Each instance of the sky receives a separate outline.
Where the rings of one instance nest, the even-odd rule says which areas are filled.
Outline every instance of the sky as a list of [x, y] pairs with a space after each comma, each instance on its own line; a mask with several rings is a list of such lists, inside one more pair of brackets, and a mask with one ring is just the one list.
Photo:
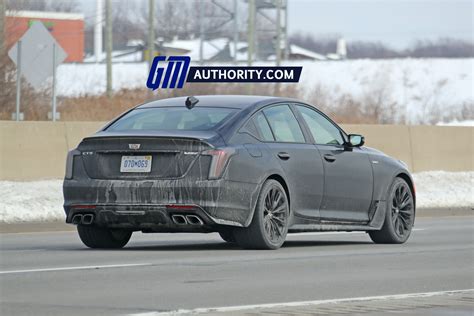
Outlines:
[[403, 49], [418, 39], [436, 39], [442, 37], [450, 37], [474, 41], [473, 0], [323, 0], [288, 0], [288, 22], [290, 34], [299, 32], [320, 35], [337, 34], [348, 40], [360, 40], [381, 41], [395, 48]]
[[[308, 33], [316, 36], [339, 35], [349, 41], [356, 40], [380, 41], [396, 49], [403, 49], [420, 39], [437, 39], [441, 37], [448, 37], [474, 41], [474, 0], [288, 0], [288, 15], [289, 33]], [[95, 10], [95, 0], [77, 0], [86, 16], [94, 15]], [[146, 5], [148, 0], [129, 0], [128, 5]], [[231, 7], [233, 0], [219, 0], [217, 1]], [[245, 11], [247, 1], [239, 0], [241, 9]]]

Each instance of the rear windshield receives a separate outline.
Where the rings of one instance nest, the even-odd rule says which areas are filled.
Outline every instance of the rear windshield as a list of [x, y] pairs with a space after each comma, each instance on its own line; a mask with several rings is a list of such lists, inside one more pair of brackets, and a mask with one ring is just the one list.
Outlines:
[[190, 110], [184, 107], [152, 108], [136, 109], [126, 114], [106, 129], [108, 131], [143, 130], [189, 130], [200, 131], [209, 130], [228, 119], [237, 110], [230, 108], [194, 108]]

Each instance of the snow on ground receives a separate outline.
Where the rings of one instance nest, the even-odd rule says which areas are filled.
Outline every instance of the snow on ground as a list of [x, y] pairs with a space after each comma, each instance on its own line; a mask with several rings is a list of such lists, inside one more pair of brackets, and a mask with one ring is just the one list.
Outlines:
[[[459, 107], [464, 103], [470, 104], [474, 102], [474, 92], [472, 88], [474, 84], [473, 74], [474, 58], [458, 59], [406, 59], [395, 59], [373, 60], [368, 59], [337, 61], [291, 61], [284, 65], [303, 66], [303, 70], [298, 87], [308, 96], [315, 90], [319, 88], [332, 100], [336, 100], [342, 96], [347, 95], [359, 100], [369, 97], [382, 100], [387, 104], [393, 104], [409, 117], [411, 122], [415, 123], [428, 115], [437, 111], [453, 111], [453, 107]], [[58, 67], [58, 95], [68, 97], [84, 95], [95, 95], [104, 93], [106, 86], [106, 64], [63, 64]], [[148, 74], [148, 63], [115, 63], [113, 67], [113, 87], [115, 91], [126, 88], [145, 88]], [[274, 65], [273, 63], [263, 62], [258, 65]], [[227, 66], [220, 62], [218, 65]]]
[[414, 180], [416, 188], [417, 203], [417, 207], [424, 208], [448, 208], [465, 207], [474, 208], [474, 172], [456, 172], [434, 171], [415, 173], [414, 176]]
[[454, 120], [450, 122], [440, 122], [435, 125], [444, 126], [459, 126], [474, 127], [474, 120], [466, 120], [462, 121]]
[[46, 221], [65, 220], [65, 216], [62, 207], [63, 202], [62, 187], [62, 180], [44, 180], [40, 181], [19, 182], [7, 181], [0, 181], [0, 223], [6, 223], [32, 221]]
[[[62, 206], [63, 202], [62, 191], [62, 180], [44, 180], [42, 181], [20, 182], [4, 181], [0, 181], [0, 223], [8, 223], [32, 221], [65, 221], [65, 216]], [[428, 172], [418, 173], [414, 175], [416, 187], [418, 206], [420, 208], [437, 208], [474, 207], [474, 196], [473, 192], [474, 184], [474, 172], [454, 172], [432, 171]]]

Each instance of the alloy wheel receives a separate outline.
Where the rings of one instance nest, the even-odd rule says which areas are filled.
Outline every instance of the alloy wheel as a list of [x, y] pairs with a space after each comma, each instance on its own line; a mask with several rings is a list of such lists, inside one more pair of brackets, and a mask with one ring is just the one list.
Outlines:
[[414, 209], [413, 206], [413, 199], [409, 188], [405, 182], [400, 182], [394, 189], [392, 196], [391, 207], [391, 217], [393, 228], [396, 234], [400, 237], [404, 237], [405, 235], [410, 233], [413, 222]]
[[267, 238], [273, 243], [279, 243], [281, 239], [286, 237], [286, 230], [288, 218], [288, 206], [285, 195], [278, 186], [273, 186], [268, 192], [265, 198], [263, 219], [265, 232]]

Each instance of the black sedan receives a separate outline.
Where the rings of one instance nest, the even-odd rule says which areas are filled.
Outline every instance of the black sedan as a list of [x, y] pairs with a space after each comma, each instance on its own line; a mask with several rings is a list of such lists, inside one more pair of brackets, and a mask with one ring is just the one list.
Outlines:
[[345, 133], [337, 124], [313, 106], [294, 99], [258, 96], [199, 96], [165, 99], [140, 105], [121, 115], [95, 134], [82, 140], [78, 147], [68, 154], [64, 187], [66, 222], [76, 225], [81, 239], [86, 246], [93, 248], [119, 248], [125, 246], [134, 231], [152, 232], [218, 232], [226, 242], [235, 242], [243, 248], [276, 249], [282, 246], [288, 233], [315, 231], [366, 231], [375, 243], [404, 243], [409, 237], [415, 219], [415, 186], [405, 164], [374, 149], [364, 147], [364, 136]]

